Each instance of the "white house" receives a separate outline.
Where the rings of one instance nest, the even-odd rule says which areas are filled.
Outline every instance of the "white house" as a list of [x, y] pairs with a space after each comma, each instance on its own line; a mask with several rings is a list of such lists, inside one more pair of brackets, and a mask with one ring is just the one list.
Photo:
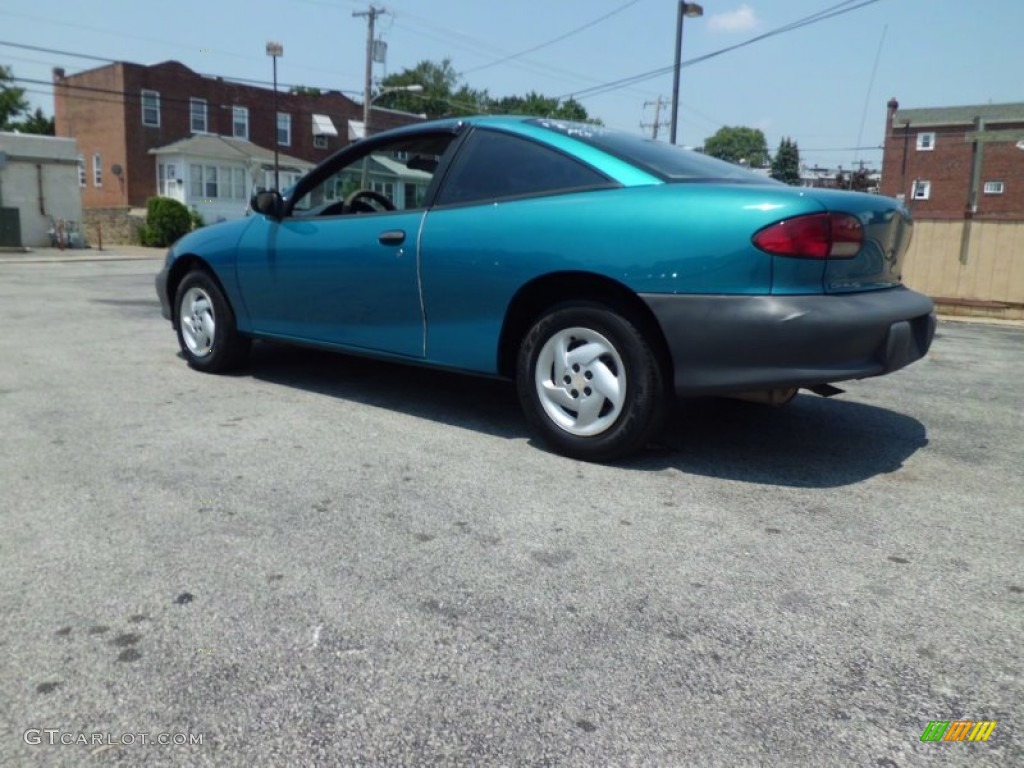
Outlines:
[[[175, 199], [198, 212], [207, 224], [243, 217], [254, 188], [274, 188], [274, 152], [246, 140], [218, 135], [200, 134], [149, 151], [156, 159], [157, 194]], [[311, 162], [278, 153], [280, 189], [286, 189], [314, 166]]]
[[375, 191], [385, 195], [392, 200], [399, 209], [416, 208], [421, 202], [433, 175], [422, 171], [408, 168], [403, 161], [407, 159], [403, 153], [397, 153], [401, 157], [391, 157], [375, 152], [372, 156], [368, 174], [370, 187]]
[[[67, 232], [80, 232], [82, 216], [82, 188], [85, 184], [85, 163], [79, 156], [75, 140], [41, 135], [0, 132], [0, 246], [13, 247], [49, 246], [56, 222], [61, 222]], [[71, 244], [82, 245], [81, 236], [77, 235]]]

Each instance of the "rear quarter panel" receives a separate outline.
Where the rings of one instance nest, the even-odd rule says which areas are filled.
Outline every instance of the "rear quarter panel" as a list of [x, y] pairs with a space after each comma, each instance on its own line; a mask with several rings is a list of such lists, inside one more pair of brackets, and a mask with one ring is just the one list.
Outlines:
[[545, 274], [568, 271], [588, 272], [610, 278], [638, 293], [691, 294], [770, 294], [774, 258], [753, 247], [750, 236], [761, 227], [788, 216], [821, 210], [821, 205], [790, 188], [771, 185], [717, 185], [705, 183], [679, 183], [592, 191], [431, 210], [427, 215], [421, 239], [421, 275], [428, 330], [427, 359], [439, 364], [491, 373], [496, 371], [497, 344], [505, 314], [513, 295], [526, 283]]

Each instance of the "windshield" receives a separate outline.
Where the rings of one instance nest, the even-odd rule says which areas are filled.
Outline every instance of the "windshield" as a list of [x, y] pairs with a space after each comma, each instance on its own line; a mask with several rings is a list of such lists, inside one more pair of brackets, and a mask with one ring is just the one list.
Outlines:
[[668, 181], [727, 181], [737, 183], [750, 183], [773, 184], [779, 183], [766, 176], [759, 175], [739, 166], [707, 156], [691, 149], [686, 149], [648, 138], [591, 124], [547, 119], [535, 119], [527, 122], [576, 139], [624, 160]]

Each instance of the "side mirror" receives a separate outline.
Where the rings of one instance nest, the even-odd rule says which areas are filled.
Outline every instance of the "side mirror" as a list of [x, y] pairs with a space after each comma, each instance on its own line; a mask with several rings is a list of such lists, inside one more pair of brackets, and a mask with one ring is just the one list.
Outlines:
[[251, 199], [250, 204], [252, 210], [275, 219], [281, 218], [283, 214], [283, 200], [279, 192], [274, 190], [257, 192]]

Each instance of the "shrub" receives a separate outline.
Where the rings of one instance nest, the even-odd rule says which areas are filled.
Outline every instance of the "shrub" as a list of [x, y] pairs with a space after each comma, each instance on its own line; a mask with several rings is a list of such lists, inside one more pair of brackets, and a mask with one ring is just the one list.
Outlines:
[[170, 245], [182, 236], [191, 231], [193, 222], [189, 209], [183, 204], [170, 198], [160, 197], [153, 197], [148, 200], [146, 224], [140, 231], [141, 243], [146, 246], [165, 247]]
[[203, 218], [195, 208], [191, 208], [189, 212], [192, 231], [205, 226], [205, 222]]

